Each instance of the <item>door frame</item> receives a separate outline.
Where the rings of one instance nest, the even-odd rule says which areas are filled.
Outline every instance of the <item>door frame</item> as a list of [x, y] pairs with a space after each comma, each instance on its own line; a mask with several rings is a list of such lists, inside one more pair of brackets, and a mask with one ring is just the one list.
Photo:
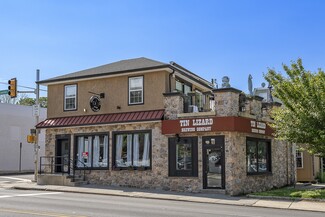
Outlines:
[[[58, 154], [58, 151], [61, 150], [61, 146], [59, 149], [59, 145], [63, 144], [60, 142], [63, 140], [69, 141], [68, 142], [68, 151], [69, 149], [68, 156], [69, 162], [70, 162], [71, 150], [71, 135], [67, 134], [62, 134], [64, 135], [56, 135], [54, 157], [54, 164], [55, 162], [54, 169], [55, 173], [64, 173], [64, 170], [62, 170], [62, 166], [58, 171], [59, 166], [55, 166], [58, 164], [61, 164], [61, 159], [57, 158]], [[70, 163], [68, 164], [68, 170], [67, 172], [69, 175], [70, 171]]]
[[[225, 189], [225, 150], [224, 146], [225, 146], [224, 142], [225, 140], [225, 136], [202, 136], [202, 171], [203, 189], [221, 189]], [[209, 187], [207, 185], [207, 161], [206, 157], [207, 149], [220, 149], [221, 153], [221, 165], [222, 171], [221, 176], [221, 187], [219, 188], [218, 186], [217, 188]], [[210, 140], [211, 142], [211, 139], [215, 139], [215, 144], [206, 144], [205, 142], [206, 140]]]

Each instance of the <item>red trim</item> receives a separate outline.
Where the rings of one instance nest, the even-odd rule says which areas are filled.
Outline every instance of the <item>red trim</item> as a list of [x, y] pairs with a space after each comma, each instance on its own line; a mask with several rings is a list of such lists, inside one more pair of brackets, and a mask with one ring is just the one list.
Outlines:
[[163, 120], [164, 110], [155, 110], [153, 111], [148, 111], [130, 112], [124, 113], [104, 114], [98, 115], [76, 116], [67, 117], [53, 118], [47, 119], [43, 121], [36, 125], [36, 128], [47, 128], [60, 127], [79, 126], [84, 125], [105, 124], [114, 123], [133, 122], [146, 121]]
[[252, 133], [262, 135], [272, 136], [273, 132], [274, 132], [272, 128], [265, 122], [247, 118], [241, 117], [204, 117], [200, 118], [188, 118], [173, 120], [164, 120], [162, 123], [162, 134], [183, 134], [203, 132], [214, 132], [227, 131], [248, 133]]

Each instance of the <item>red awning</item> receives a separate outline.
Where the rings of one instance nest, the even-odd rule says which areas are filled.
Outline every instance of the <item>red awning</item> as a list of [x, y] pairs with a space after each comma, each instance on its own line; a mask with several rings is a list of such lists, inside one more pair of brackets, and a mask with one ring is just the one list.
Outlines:
[[62, 127], [77, 126], [88, 125], [109, 124], [113, 123], [134, 122], [147, 121], [162, 120], [164, 114], [164, 110], [152, 110], [150, 111], [127, 112], [125, 113], [103, 114], [95, 115], [75, 116], [69, 117], [49, 118], [37, 124], [35, 128], [45, 128]]

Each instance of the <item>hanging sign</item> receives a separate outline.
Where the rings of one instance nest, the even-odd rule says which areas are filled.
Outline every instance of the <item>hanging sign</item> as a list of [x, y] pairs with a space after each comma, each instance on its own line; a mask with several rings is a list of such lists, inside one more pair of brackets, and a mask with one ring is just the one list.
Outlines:
[[92, 110], [92, 111], [97, 112], [100, 110], [101, 106], [101, 102], [99, 97], [97, 96], [92, 96], [90, 99], [90, 106]]

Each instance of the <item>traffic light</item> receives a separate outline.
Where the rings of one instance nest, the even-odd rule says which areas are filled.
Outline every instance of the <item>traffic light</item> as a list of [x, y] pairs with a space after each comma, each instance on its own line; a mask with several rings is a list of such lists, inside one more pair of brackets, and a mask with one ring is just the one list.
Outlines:
[[13, 79], [8, 80], [8, 84], [9, 84], [8, 89], [9, 91], [8, 90], [8, 95], [12, 98], [16, 98], [17, 96], [17, 82], [16, 78], [11, 78]]

